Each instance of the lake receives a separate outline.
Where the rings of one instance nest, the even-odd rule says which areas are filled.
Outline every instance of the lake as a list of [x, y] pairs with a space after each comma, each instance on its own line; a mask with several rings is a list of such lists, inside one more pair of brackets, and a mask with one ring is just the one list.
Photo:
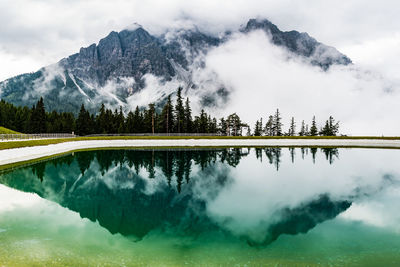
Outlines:
[[389, 149], [285, 148], [269, 148], [163, 149], [99, 150], [73, 153], [0, 173], [0, 266], [141, 266], [262, 266], [400, 266], [400, 150]]

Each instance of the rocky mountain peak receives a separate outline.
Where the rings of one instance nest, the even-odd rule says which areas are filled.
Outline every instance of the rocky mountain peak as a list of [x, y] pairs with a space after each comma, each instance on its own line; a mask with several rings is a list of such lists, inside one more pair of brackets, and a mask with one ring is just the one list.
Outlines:
[[[0, 83], [1, 98], [18, 105], [26, 105], [30, 106], [37, 101], [36, 95], [43, 95], [47, 107], [61, 111], [77, 111], [82, 103], [88, 104], [102, 102], [108, 102], [114, 105], [126, 105], [129, 97], [146, 88], [146, 78], [151, 74], [160, 86], [174, 80], [175, 85], [183, 83], [187, 90], [196, 90], [202, 86], [202, 81], [195, 81], [196, 71], [205, 68], [205, 57], [210, 50], [221, 45], [230, 40], [230, 35], [222, 33], [218, 37], [201, 31], [196, 27], [191, 28], [173, 29], [160, 36], [155, 36], [151, 34], [138, 24], [132, 24], [119, 32], [113, 31], [97, 43], [80, 49], [78, 53], [68, 56], [57, 63], [43, 68], [36, 72], [17, 76]], [[267, 19], [250, 19], [244, 26], [236, 31], [245, 35], [256, 30], [262, 30], [269, 36], [272, 43], [289, 51], [290, 55], [303, 57], [305, 62], [318, 66], [325, 70], [334, 64], [350, 65], [351, 60], [332, 47], [327, 46], [319, 42], [307, 34], [296, 31], [282, 31], [275, 25]], [[216, 88], [214, 93], [207, 92], [209, 100], [219, 92], [223, 92], [222, 97], [227, 98], [224, 85], [219, 82], [217, 77], [210, 78], [204, 77], [207, 87]], [[168, 95], [167, 88], [163, 94], [159, 88], [157, 92], [160, 98]], [[93, 108], [98, 109], [97, 104], [93, 104]], [[214, 85], [208, 84], [215, 81]]]
[[262, 30], [272, 32], [270, 33], [274, 34], [282, 32], [278, 29], [278, 27], [272, 23], [267, 19], [250, 19], [247, 23], [244, 29], [242, 29], [242, 31], [247, 32], [254, 31], [252, 30], [257, 30], [261, 29]]

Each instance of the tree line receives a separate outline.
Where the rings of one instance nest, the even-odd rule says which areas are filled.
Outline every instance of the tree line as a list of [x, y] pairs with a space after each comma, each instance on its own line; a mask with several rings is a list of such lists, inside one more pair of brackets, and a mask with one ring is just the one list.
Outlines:
[[137, 106], [135, 110], [130, 112], [125, 116], [121, 106], [119, 110], [107, 109], [103, 103], [97, 115], [92, 114], [82, 105], [76, 120], [75, 128], [78, 135], [99, 134], [111, 134], [116, 133], [120, 134], [129, 133], [211, 133], [218, 133], [219, 130], [217, 120], [203, 110], [201, 110], [200, 114], [193, 117], [189, 98], [186, 97], [185, 104], [182, 95], [182, 88], [178, 87], [176, 103], [172, 104], [171, 96], [168, 96], [166, 103], [161, 110], [157, 110], [153, 102], [146, 107], [141, 109]]
[[284, 133], [282, 119], [279, 109], [278, 108], [274, 114], [269, 116], [267, 122], [263, 126], [262, 118], [256, 121], [254, 132], [254, 136], [319, 136], [317, 135], [326, 136], [336, 136], [339, 132], [339, 122], [336, 122], [334, 118], [331, 116], [327, 119], [323, 127], [318, 128], [315, 116], [313, 116], [311, 123], [311, 127], [302, 120], [299, 132], [296, 132], [296, 123], [294, 117], [291, 118], [290, 123], [288, 130]]
[[0, 100], [0, 125], [15, 131], [26, 133], [69, 133], [74, 132], [78, 135], [105, 134], [174, 133], [203, 133], [233, 136], [251, 135], [258, 136], [314, 136], [318, 135], [333, 136], [338, 135], [339, 123], [330, 116], [323, 127], [318, 128], [314, 115], [310, 127], [302, 120], [299, 132], [296, 132], [296, 123], [293, 116], [287, 131], [283, 130], [282, 118], [278, 108], [274, 114], [269, 116], [267, 122], [263, 124], [262, 118], [256, 122], [253, 133], [248, 124], [242, 121], [240, 117], [235, 113], [218, 120], [203, 110], [197, 115], [193, 117], [189, 98], [183, 99], [181, 86], [176, 92], [176, 100], [173, 104], [169, 95], [163, 107], [158, 109], [153, 102], [143, 109], [137, 106], [135, 110], [124, 114], [122, 107], [114, 110], [106, 108], [103, 103], [96, 115], [89, 112], [82, 103], [77, 118], [72, 112], [46, 112], [43, 98], [30, 108], [26, 107], [18, 107], [4, 101]]
[[[193, 117], [189, 98], [184, 102], [182, 95], [182, 88], [178, 87], [176, 103], [172, 103], [171, 96], [168, 96], [166, 103], [162, 109], [158, 110], [153, 102], [146, 107], [140, 109], [139, 107], [125, 115], [121, 107], [114, 110], [106, 108], [104, 104], [102, 104], [97, 114], [90, 113], [83, 104], [76, 118], [72, 112], [46, 112], [43, 99], [42, 97], [32, 108], [15, 106], [2, 100], [0, 102], [0, 125], [12, 130], [24, 133], [69, 133], [74, 132], [79, 135], [100, 134], [159, 133], [218, 133], [220, 129], [216, 118], [212, 117], [203, 110], [201, 110], [200, 114]], [[238, 124], [240, 120], [237, 115], [232, 115], [232, 121], [234, 118], [236, 123], [225, 127], [239, 134]]]
[[18, 107], [3, 100], [0, 101], [0, 125], [12, 130], [24, 133], [70, 133], [75, 130], [75, 118], [73, 113], [63, 112], [60, 113], [55, 111], [51, 112], [46, 112], [42, 97], [32, 108], [24, 107]]

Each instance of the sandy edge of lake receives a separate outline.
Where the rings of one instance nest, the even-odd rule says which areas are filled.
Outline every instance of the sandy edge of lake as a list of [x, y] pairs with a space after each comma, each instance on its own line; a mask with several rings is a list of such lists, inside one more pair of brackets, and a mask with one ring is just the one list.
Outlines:
[[13, 149], [0, 150], [0, 165], [15, 163], [73, 151], [83, 149], [103, 148], [124, 147], [212, 147], [247, 146], [295, 146], [299, 147], [316, 146], [351, 147], [389, 148], [400, 148], [400, 140], [352, 139], [342, 140], [344, 139], [184, 139], [176, 140], [170, 139], [168, 140], [101, 140], [75, 141], [43, 146], [17, 148]]

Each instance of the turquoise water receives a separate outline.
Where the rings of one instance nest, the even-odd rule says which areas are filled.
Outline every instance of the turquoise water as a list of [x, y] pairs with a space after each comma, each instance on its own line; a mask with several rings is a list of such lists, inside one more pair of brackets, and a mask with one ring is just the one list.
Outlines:
[[106, 150], [79, 152], [0, 174], [0, 266], [243, 266], [400, 266], [400, 260], [400, 151], [376, 149], [258, 148], [227, 149], [135, 150]]

